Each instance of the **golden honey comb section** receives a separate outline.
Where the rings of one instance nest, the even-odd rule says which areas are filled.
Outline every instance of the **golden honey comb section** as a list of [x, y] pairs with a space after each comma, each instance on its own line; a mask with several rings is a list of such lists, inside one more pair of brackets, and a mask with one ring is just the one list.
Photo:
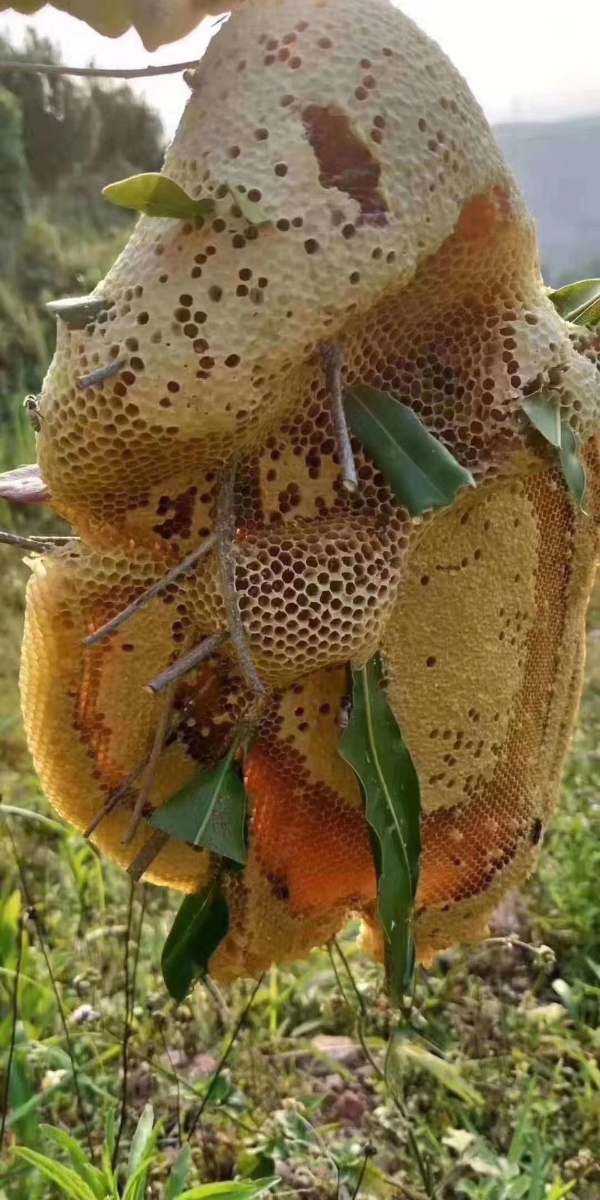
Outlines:
[[[109, 304], [83, 331], [59, 322], [57, 352], [41, 395], [40, 462], [57, 507], [68, 514], [94, 509], [95, 521], [115, 490], [126, 493], [134, 506], [140, 490], [186, 466], [198, 468], [260, 445], [285, 415], [301, 407], [307, 385], [300, 367], [325, 338], [337, 338], [350, 320], [408, 284], [418, 266], [450, 237], [466, 201], [499, 185], [510, 215], [530, 240], [531, 221], [481, 112], [459, 75], [438, 48], [392, 5], [380, 0], [291, 3], [242, 9], [220, 30], [199, 67], [194, 90], [163, 169], [192, 195], [213, 198], [216, 213], [202, 224], [144, 217], [96, 294]], [[238, 215], [230, 189], [241, 189], [265, 219], [255, 224]], [[119, 368], [113, 379], [81, 389], [77, 381], [110, 364]]]
[[[556, 794], [577, 703], [583, 644], [583, 619], [595, 567], [597, 534], [594, 521], [579, 518], [558, 472], [550, 470], [528, 478], [487, 485], [422, 530], [383, 643], [389, 697], [419, 771], [423, 788], [423, 861], [415, 930], [424, 960], [447, 945], [479, 936], [498, 899], [531, 871]], [[295, 958], [341, 928], [350, 911], [372, 914], [377, 887], [358, 783], [337, 750], [350, 697], [347, 667], [314, 672], [273, 697], [246, 765], [246, 783], [251, 803], [250, 863], [243, 879], [230, 880], [231, 932], [215, 959], [214, 970], [225, 978], [262, 971], [272, 960]], [[163, 664], [170, 605], [138, 616], [130, 631], [119, 633], [109, 652], [99, 647], [82, 673], [81, 639], [88, 626], [90, 576], [99, 595], [98, 561], [76, 568], [78, 556], [62, 554], [32, 580], [24, 658], [23, 689], [25, 716], [41, 781], [61, 813], [81, 828], [96, 816], [110, 794], [147, 755], [161, 710], [142, 685]], [[106, 818], [95, 836], [100, 847], [127, 866], [148, 842], [147, 816], [200, 768], [217, 760], [251, 700], [231, 664], [211, 662], [181, 684], [174, 711], [176, 735], [165, 750], [140, 831], [132, 847], [123, 847], [132, 805]], [[197, 890], [208, 877], [207, 857], [171, 839], [147, 877], [184, 890]], [[508, 612], [506, 569], [531, 581]], [[592, 502], [597, 491], [598, 463], [593, 446], [587, 453]], [[158, 569], [142, 558], [137, 568], [145, 583]], [[136, 664], [136, 640], [143, 650]], [[135, 728], [126, 717], [136, 711]]]

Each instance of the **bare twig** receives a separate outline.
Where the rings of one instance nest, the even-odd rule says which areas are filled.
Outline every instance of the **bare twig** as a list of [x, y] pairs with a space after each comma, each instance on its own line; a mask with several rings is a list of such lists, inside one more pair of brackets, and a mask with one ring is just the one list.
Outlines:
[[161, 1038], [168, 1061], [171, 1069], [171, 1073], [175, 1082], [176, 1094], [177, 1134], [178, 1147], [181, 1149], [182, 1145], [181, 1095], [181, 1091], [180, 1080], [175, 1067], [162, 1023], [158, 1024], [158, 1031]]
[[38, 464], [28, 464], [0, 474], [0, 498], [12, 503], [23, 504], [35, 504], [47, 502], [51, 497], [41, 475]]
[[338, 954], [341, 959], [349, 979], [354, 992], [357, 998], [363, 1018], [366, 1018], [368, 1014], [365, 1002], [356, 982], [348, 960], [344, 952], [338, 939], [334, 937], [333, 941]]
[[12, 998], [11, 1012], [12, 1019], [10, 1041], [4, 1081], [2, 1101], [2, 1111], [0, 1127], [0, 1151], [3, 1146], [8, 1113], [10, 1086], [13, 1062], [16, 1043], [16, 1038], [18, 1014], [19, 986], [24, 944], [23, 921], [23, 911], [19, 916], [17, 940], [17, 959], [14, 988]]
[[215, 1071], [205, 1094], [199, 1105], [196, 1113], [188, 1128], [188, 1141], [190, 1141], [207, 1105], [232, 1050], [252, 1007], [254, 1000], [263, 981], [264, 977], [264, 972], [257, 982], [233, 1030], [231, 1037]]
[[212, 1000], [218, 1013], [223, 1026], [226, 1031], [230, 1027], [233, 1019], [224, 997], [217, 985], [208, 973], [203, 980], [204, 985]]
[[177, 579], [182, 575], [188, 572], [213, 549], [217, 541], [216, 534], [211, 533], [201, 544], [177, 565], [170, 570], [161, 580], [154, 584], [116, 616], [107, 622], [84, 640], [83, 645], [87, 648], [91, 648], [106, 638], [110, 636], [136, 613], [144, 609], [154, 598], [158, 597]]
[[343, 485], [346, 491], [353, 494], [358, 491], [358, 478], [347, 424], [343, 405], [342, 362], [339, 349], [334, 343], [327, 343], [322, 348], [322, 357], [324, 362], [329, 404], [340, 461]]
[[56, 1002], [71, 1064], [74, 1090], [81, 1119], [86, 1132], [86, 1137], [90, 1158], [93, 1164], [95, 1158], [91, 1130], [81, 1091], [74, 1053], [73, 1043], [69, 1029], [64, 1008], [46, 945], [41, 922], [36, 906], [33, 902], [22, 862], [15, 839], [9, 824], [8, 833], [11, 844], [29, 914], [34, 923], [39, 944], [44, 960]]
[[265, 695], [265, 688], [255, 666], [244, 629], [235, 582], [235, 562], [233, 550], [235, 535], [234, 500], [235, 465], [227, 468], [219, 494], [217, 512], [217, 531], [219, 546], [223, 597], [228, 618], [230, 637], [246, 682], [259, 695]]
[[169, 839], [169, 834], [159, 830], [155, 830], [150, 839], [130, 865], [128, 869], [128, 873], [131, 879], [135, 882], [139, 881], [151, 865], [163, 847]]
[[369, 1145], [367, 1145], [364, 1152], [364, 1157], [353, 1194], [351, 1200], [357, 1200], [361, 1189], [368, 1163], [374, 1152], [373, 1147]]
[[[357, 1016], [356, 1028], [358, 1037], [365, 1056], [369, 1062], [378, 1078], [385, 1083], [388, 1093], [404, 1122], [410, 1147], [418, 1168], [428, 1200], [435, 1200], [436, 1194], [431, 1181], [431, 1175], [428, 1162], [424, 1160], [413, 1129], [409, 1114], [404, 1104], [396, 1094], [389, 1083], [386, 1070], [381, 1068], [372, 1055], [366, 1042], [364, 1024], [367, 1014], [364, 1002], [355, 980], [349, 962], [341, 950], [338, 940], [333, 939], [351, 983], [353, 990], [359, 1001], [362, 1015]], [[329, 946], [330, 956], [339, 987], [347, 1003], [347, 999], [334, 964], [333, 955]]]
[[229, 638], [229, 634], [225, 632], [220, 632], [204, 639], [201, 643], [168, 667], [159, 675], [149, 682], [146, 689], [154, 694], [158, 694], [202, 663], [219, 649]]
[[170, 64], [149, 66], [145, 68], [120, 68], [72, 67], [60, 64], [40, 63], [35, 63], [20, 61], [0, 61], [0, 71], [16, 71], [26, 74], [41, 74], [49, 76], [72, 75], [70, 76], [128, 79], [139, 78], [147, 78], [168, 74], [178, 73], [188, 69], [195, 69], [198, 65], [198, 59], [184, 62]]
[[[57, 549], [57, 544], [54, 540], [46, 539], [39, 537], [25, 537], [5, 531], [0, 531], [0, 543], [29, 551], [35, 551], [39, 553], [47, 552], [51, 552]], [[65, 541], [72, 540], [66, 537]]]
[[126, 933], [125, 940], [124, 967], [125, 1015], [122, 1043], [122, 1089], [120, 1118], [112, 1155], [111, 1164], [113, 1171], [116, 1167], [121, 1139], [126, 1121], [129, 1059], [128, 1055], [133, 1005], [131, 994], [129, 970], [129, 954], [135, 892], [135, 885], [132, 880], [130, 885]]
[[48, 302], [45, 307], [54, 315], [73, 328], [85, 328], [85, 325], [94, 320], [100, 313], [112, 307], [112, 301], [102, 297], [86, 296], [88, 297], [67, 297]]
[[118, 808], [124, 798], [132, 785], [139, 777], [145, 767], [145, 762], [130, 774], [108, 800], [102, 809], [96, 815], [91, 822], [83, 832], [83, 837], [89, 839], [104, 819]]
[[150, 796], [159, 760], [163, 751], [171, 717], [173, 698], [173, 690], [172, 685], [168, 692], [162, 712], [159, 719], [150, 753], [144, 768], [139, 791], [135, 803], [129, 827], [122, 842], [125, 846], [130, 845], [136, 834], [143, 814], [144, 808]]
[[109, 380], [123, 370], [126, 364], [126, 358], [121, 358], [95, 370], [86, 375], [77, 377], [75, 382], [77, 387], [82, 390], [99, 385]]

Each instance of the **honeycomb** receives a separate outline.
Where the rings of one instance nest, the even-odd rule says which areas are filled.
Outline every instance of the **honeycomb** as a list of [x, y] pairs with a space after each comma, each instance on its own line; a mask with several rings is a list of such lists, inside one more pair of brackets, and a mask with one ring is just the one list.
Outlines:
[[[581, 685], [584, 619], [597, 559], [599, 358], [595, 337], [559, 319], [540, 277], [535, 228], [516, 184], [463, 80], [438, 48], [387, 0], [248, 0], [217, 33], [191, 81], [192, 94], [163, 170], [192, 196], [214, 199], [214, 215], [194, 222], [144, 218], [94, 296], [105, 303], [92, 320], [58, 320], [57, 349], [40, 396], [39, 463], [56, 511], [71, 521], [82, 540], [32, 563], [23, 654], [22, 695], [28, 737], [42, 785], [57, 810], [126, 869], [144, 857], [154, 833], [147, 820], [176, 790], [223, 757], [240, 722], [251, 722], [256, 735], [243, 763], [250, 810], [248, 865], [225, 879], [231, 930], [210, 964], [216, 977], [232, 979], [302, 955], [338, 932], [351, 912], [362, 915], [378, 953], [375, 873], [358, 782], [338, 751], [350, 699], [350, 668], [381, 652], [388, 698], [419, 772], [423, 798], [423, 860], [413, 928], [423, 962], [448, 945], [479, 939], [498, 900], [533, 870], [557, 794]], [[359, 489], [344, 488], [323, 346], [339, 347], [345, 381], [394, 391], [476, 479], [451, 508], [420, 517], [408, 515], [360, 444], [352, 442]], [[526, 419], [520, 402], [539, 391], [550, 391], [582, 443], [589, 483], [584, 517], [569, 494], [554, 452]], [[203, 887], [216, 866], [209, 854], [170, 838], [143, 877], [190, 893]], [[208, 553], [113, 633], [88, 648], [83, 642], [215, 533]], [[203, 661], [156, 696], [146, 686], [211, 635], [223, 635]], [[220, 509], [224, 477], [234, 480], [228, 533]], [[165, 740], [149, 785], [143, 772], [162, 726]], [[242, 196], [258, 207], [259, 219], [245, 217]], [[109, 802], [128, 783], [118, 807]]]

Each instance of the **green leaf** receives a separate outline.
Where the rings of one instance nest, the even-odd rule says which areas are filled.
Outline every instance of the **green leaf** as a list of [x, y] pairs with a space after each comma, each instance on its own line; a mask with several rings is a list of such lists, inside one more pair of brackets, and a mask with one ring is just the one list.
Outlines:
[[152, 826], [192, 845], [201, 846], [231, 860], [243, 864], [247, 862], [247, 852], [245, 830], [246, 806], [246, 791], [235, 764], [235, 757], [244, 737], [236, 737], [223, 760], [212, 769], [203, 773], [181, 789], [154, 813], [150, 821]]
[[399, 500], [414, 516], [438, 507], [452, 505], [461, 489], [466, 486], [474, 487], [475, 483], [470, 472], [461, 466], [447, 449], [422, 423], [414, 412], [393, 395], [371, 387], [361, 385], [345, 392], [345, 411], [351, 429], [381, 472]]
[[195, 979], [204, 978], [208, 971], [209, 960], [228, 932], [229, 922], [228, 906], [220, 891], [220, 883], [217, 878], [199, 894], [187, 895], [181, 904], [163, 948], [161, 964], [164, 981], [171, 997], [179, 1003], [185, 999]]
[[560, 456], [564, 477], [570, 491], [582, 512], [585, 512], [584, 506], [587, 484], [585, 467], [579, 456], [579, 441], [576, 434], [567, 423], [561, 423], [561, 451]]
[[239, 191], [237, 187], [229, 186], [229, 191], [242, 216], [249, 224], [258, 225], [269, 223], [270, 218], [265, 215], [261, 209], [258, 203], [249, 200], [246, 193]]
[[182, 1190], [188, 1182], [192, 1164], [191, 1151], [188, 1143], [185, 1143], [182, 1148], [172, 1168], [166, 1183], [164, 1193], [164, 1200], [179, 1200]]
[[210, 198], [193, 199], [174, 181], [159, 173], [148, 173], [133, 176], [106, 186], [102, 194], [112, 203], [118, 206], [138, 211], [148, 216], [187, 220], [206, 217], [214, 212], [214, 201]]
[[98, 1200], [105, 1200], [106, 1192], [106, 1181], [103, 1172], [97, 1169], [89, 1160], [87, 1153], [76, 1139], [61, 1128], [41, 1123], [40, 1129], [69, 1155], [72, 1163], [80, 1177], [89, 1185]]
[[550, 292], [549, 296], [560, 316], [564, 319], [580, 325], [589, 326], [595, 325], [600, 319], [600, 279], [589, 279], [572, 283], [561, 288]]
[[279, 1180], [278, 1176], [251, 1181], [211, 1183], [194, 1188], [181, 1194], [178, 1200], [221, 1200], [257, 1200], [272, 1188]]
[[105, 1142], [102, 1151], [102, 1163], [105, 1173], [111, 1181], [114, 1179], [112, 1168], [112, 1161], [116, 1142], [115, 1123], [115, 1108], [110, 1108], [107, 1113]]
[[154, 1112], [151, 1104], [146, 1104], [133, 1134], [127, 1168], [127, 1177], [134, 1175], [138, 1168], [143, 1158], [146, 1147], [151, 1135], [154, 1124]]
[[387, 976], [392, 998], [399, 1003], [411, 992], [414, 967], [414, 945], [410, 925], [411, 913], [418, 885], [421, 849], [420, 816], [420, 791], [417, 773], [385, 694], [380, 660], [374, 657], [365, 667], [352, 670], [353, 688], [351, 717], [340, 743], [340, 754], [351, 766], [360, 780], [365, 800], [365, 813], [379, 844], [377, 854], [379, 914], [387, 942]]
[[76, 1172], [54, 1161], [47, 1156], [34, 1150], [23, 1147], [15, 1147], [15, 1154], [34, 1167], [61, 1190], [63, 1194], [74, 1200], [97, 1200], [91, 1188], [79, 1176]]
[[465, 1080], [456, 1066], [429, 1050], [415, 1034], [405, 1036], [396, 1034], [390, 1042], [386, 1064], [386, 1075], [397, 1083], [401, 1083], [401, 1075], [403, 1067], [410, 1066], [424, 1069], [444, 1087], [469, 1105], [478, 1107], [484, 1104], [483, 1096]]
[[521, 401], [521, 406], [531, 422], [541, 435], [553, 446], [560, 449], [561, 445], [560, 406], [557, 397], [543, 393], [539, 393]]

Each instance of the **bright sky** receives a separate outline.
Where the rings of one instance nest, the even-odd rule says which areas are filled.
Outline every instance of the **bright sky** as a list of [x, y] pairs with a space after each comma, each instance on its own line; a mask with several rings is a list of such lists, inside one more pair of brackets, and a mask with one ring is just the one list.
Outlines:
[[[550, 118], [569, 114], [600, 111], [600, 4], [581, 4], [552, 0], [407, 0], [399, 5], [440, 43], [464, 75], [491, 120]], [[61, 45], [64, 61], [74, 65], [126, 67], [187, 60], [201, 55], [210, 35], [212, 21], [206, 21], [194, 34], [149, 56], [133, 32], [117, 40], [104, 39], [77, 20], [47, 7], [33, 18], [5, 13], [0, 18], [0, 31], [19, 45], [28, 24]], [[179, 77], [164, 77], [135, 84], [161, 112], [168, 133], [173, 133], [189, 92]]]

